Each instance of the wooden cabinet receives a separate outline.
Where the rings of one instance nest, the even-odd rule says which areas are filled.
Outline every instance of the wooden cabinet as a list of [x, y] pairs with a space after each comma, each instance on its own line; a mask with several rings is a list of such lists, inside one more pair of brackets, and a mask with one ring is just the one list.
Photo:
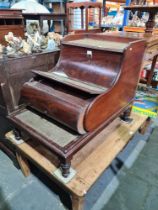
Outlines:
[[[146, 6], [148, 5], [132, 5], [134, 6], [129, 6], [125, 7], [126, 10], [137, 11], [141, 12], [145, 12], [149, 13], [149, 18], [147, 22], [146, 23], [146, 27], [141, 31], [142, 29], [139, 31], [134, 30], [136, 31], [134, 32], [146, 32], [144, 33], [140, 33], [140, 35], [136, 35], [136, 33], [133, 33], [133, 36], [138, 36], [147, 40], [147, 45], [144, 60], [144, 65], [147, 61], [151, 60], [151, 67], [149, 75], [147, 79], [142, 81], [143, 83], [145, 82], [148, 86], [152, 85], [152, 79], [154, 74], [154, 70], [156, 65], [158, 54], [158, 40], [157, 29], [153, 28], [155, 27], [155, 17], [158, 12], [158, 5]], [[125, 29], [125, 31], [129, 31], [127, 26]], [[132, 31], [132, 28], [131, 29]]]
[[6, 44], [5, 39], [4, 41], [4, 36], [9, 32], [13, 32], [15, 36], [19, 36], [24, 37], [24, 25], [22, 13], [22, 10], [5, 9], [1, 10], [0, 11], [0, 43], [2, 44]]
[[63, 35], [65, 34], [65, 22], [66, 16], [63, 12], [63, 14], [53, 13], [26, 13], [27, 14], [23, 14], [25, 21], [26, 24], [26, 20], [39, 20], [39, 23], [42, 34], [43, 32], [43, 21], [46, 20], [48, 21], [49, 30], [50, 32], [51, 21], [53, 21], [53, 25], [54, 27], [54, 23], [58, 23], [58, 22], [62, 21], [62, 25], [61, 26], [63, 27], [59, 28], [62, 30], [56, 30], [55, 28], [54, 32], [59, 33]]
[[59, 55], [59, 50], [50, 52], [46, 53], [42, 53], [33, 55], [23, 56], [18, 58], [10, 59], [12, 58], [2, 59], [0, 61], [0, 108], [5, 114], [8, 112], [10, 113], [18, 107], [18, 105], [20, 94], [20, 90], [23, 84], [33, 77], [33, 73], [31, 72], [33, 69], [37, 69], [43, 71], [47, 71], [53, 67], [56, 63], [58, 59]]

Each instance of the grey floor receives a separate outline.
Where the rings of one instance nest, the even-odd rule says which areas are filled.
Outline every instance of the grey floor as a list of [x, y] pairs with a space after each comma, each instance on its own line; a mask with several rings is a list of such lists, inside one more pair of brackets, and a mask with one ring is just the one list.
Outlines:
[[[158, 153], [158, 135], [157, 129], [154, 129], [152, 136], [153, 139], [148, 139], [152, 130], [155, 125], [152, 125], [144, 136], [137, 133], [135, 136], [125, 149], [118, 156], [91, 189], [86, 197], [85, 210], [139, 210], [158, 210], [158, 161], [157, 157]], [[44, 175], [38, 170], [32, 166], [32, 175], [26, 179], [21, 172], [11, 160], [0, 150], [0, 210], [62, 210], [71, 208], [71, 204], [69, 195], [62, 191], [55, 185]]]
[[149, 141], [140, 154], [138, 158], [130, 169], [126, 164], [119, 173], [117, 177], [118, 183], [119, 181], [119, 186], [107, 204], [102, 210], [111, 210], [115, 209], [124, 210], [134, 209], [141, 210], [158, 210], [158, 154], [158, 130], [154, 130], [152, 136]]

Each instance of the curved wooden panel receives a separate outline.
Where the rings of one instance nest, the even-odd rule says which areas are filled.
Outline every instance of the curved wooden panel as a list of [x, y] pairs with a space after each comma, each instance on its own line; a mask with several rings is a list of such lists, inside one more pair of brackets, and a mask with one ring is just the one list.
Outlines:
[[46, 84], [33, 81], [34, 82], [29, 82], [24, 85], [21, 92], [24, 101], [29, 105], [35, 109], [41, 112], [59, 122], [74, 130], [78, 130], [81, 134], [85, 133], [84, 127], [83, 126], [83, 122], [85, 111], [89, 103], [88, 97], [83, 97], [75, 96], [75, 94], [71, 94], [71, 91], [68, 91], [69, 87], [66, 92], [62, 89], [59, 89], [58, 86], [53, 85], [53, 86], [46, 85]]
[[[134, 100], [135, 93], [138, 81], [142, 63], [143, 55], [143, 53], [145, 49], [144, 42], [140, 42], [140, 43], [133, 44], [125, 53], [121, 68], [121, 74], [118, 79], [118, 80], [112, 89], [107, 93], [101, 95], [96, 98], [92, 103], [86, 114], [85, 119], [85, 129], [88, 131], [94, 130], [96, 128], [101, 124], [105, 122], [105, 118], [107, 120], [111, 119], [127, 106], [130, 103]], [[132, 47], [132, 50], [129, 49]]]
[[[118, 75], [120, 71], [121, 60], [122, 58], [122, 54], [118, 53], [103, 51], [98, 50], [89, 48], [70, 46], [63, 46], [61, 53], [60, 59], [55, 70], [58, 71], [63, 71], [69, 77], [93, 83], [108, 88], [112, 86]], [[73, 56], [68, 55], [70, 51]]]
[[28, 105], [59, 122], [64, 125], [81, 134], [92, 131], [96, 129], [103, 124], [105, 124], [112, 120], [125, 110], [134, 98], [143, 56], [145, 48], [145, 41], [141, 41], [136, 39], [121, 37], [110, 37], [106, 35], [94, 34], [87, 34], [83, 35], [71, 35], [66, 37], [63, 42], [60, 58], [55, 68], [49, 72], [45, 73], [38, 71], [33, 71], [37, 76], [34, 81], [27, 83], [23, 86], [22, 92], [22, 96]]

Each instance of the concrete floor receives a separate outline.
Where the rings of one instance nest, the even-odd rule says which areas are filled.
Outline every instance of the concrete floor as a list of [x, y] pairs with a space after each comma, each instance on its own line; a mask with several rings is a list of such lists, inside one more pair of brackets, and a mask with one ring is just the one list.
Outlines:
[[117, 178], [119, 185], [117, 189], [111, 198], [108, 202], [101, 210], [127, 210], [131, 209], [142, 210], [158, 210], [158, 154], [158, 127], [153, 133], [149, 141], [140, 154], [138, 158], [132, 166], [133, 167], [129, 167], [125, 164], [118, 174]]
[[[143, 136], [137, 133], [133, 139], [124, 150], [124, 151], [120, 153], [110, 166], [103, 174], [94, 186], [90, 190], [86, 197], [85, 210], [133, 210], [131, 209], [140, 210], [158, 210], [158, 157], [157, 159], [158, 151], [158, 129], [154, 129], [152, 136], [147, 143], [147, 140], [151, 132], [152, 128], [150, 127], [147, 133]], [[20, 170], [18, 170], [10, 159], [0, 150], [0, 210], [62, 210], [71, 208], [71, 204], [69, 196], [55, 185], [44, 175], [38, 170], [33, 167], [31, 176], [27, 178], [24, 177]]]

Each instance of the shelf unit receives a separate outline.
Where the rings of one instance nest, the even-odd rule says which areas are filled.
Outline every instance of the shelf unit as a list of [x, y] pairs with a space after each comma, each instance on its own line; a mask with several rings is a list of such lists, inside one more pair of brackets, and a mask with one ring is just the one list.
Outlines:
[[[116, 25], [110, 24], [112, 25], [101, 24], [102, 29], [107, 28], [112, 28], [114, 27], [120, 29], [118, 30], [122, 30], [123, 29], [126, 24], [127, 26], [127, 22], [129, 15], [129, 11], [125, 10], [127, 11], [124, 11], [124, 15], [122, 24], [120, 25]], [[114, 2], [118, 4], [116, 5], [111, 5], [111, 7], [116, 7], [118, 10], [121, 4], [125, 4], [127, 7], [131, 2], [131, 0], [108, 0], [108, 2], [110, 2]], [[106, 0], [103, 0], [103, 8], [105, 8], [106, 8], [110, 7], [110, 3], [109, 3], [108, 4]], [[105, 9], [104, 9], [103, 14], [105, 17], [106, 13]]]
[[[157, 34], [158, 30], [156, 30], [154, 29], [155, 23], [155, 17], [158, 12], [158, 5], [153, 5], [149, 6], [143, 5], [134, 5], [130, 6], [126, 6], [125, 9], [126, 10], [131, 11], [129, 10], [133, 11], [148, 12], [149, 14], [149, 18], [147, 22], [146, 23], [146, 27], [144, 28], [140, 28], [139, 31], [142, 36], [144, 38], [147, 40], [147, 46], [146, 53], [145, 58], [146, 56], [145, 63], [149, 60], [151, 60], [151, 67], [149, 75], [146, 81], [142, 81], [144, 82], [149, 86], [150, 86], [154, 83], [154, 87], [155, 86], [155, 82], [153, 81], [153, 77], [155, 68], [157, 62], [158, 52], [158, 36]], [[123, 29], [127, 31], [128, 27], [128, 26]], [[138, 28], [135, 28], [135, 31], [132, 32], [137, 32]], [[131, 31], [132, 29], [133, 28], [129, 29]], [[141, 33], [142, 31], [141, 30], [145, 33]]]
[[67, 33], [66, 26], [66, 1], [62, 0], [48, 0], [44, 1], [45, 6], [47, 6], [47, 7], [51, 12], [51, 13], [56, 15], [56, 18], [58, 14], [58, 18], [53, 19], [53, 23], [52, 27], [54, 32], [56, 33], [60, 33], [61, 35], [65, 35]]
[[153, 5], [149, 6], [143, 5], [131, 5], [133, 6], [128, 6], [124, 7], [125, 10], [136, 11], [142, 12], [146, 12], [149, 13], [149, 18], [147, 22], [146, 21], [145, 33], [147, 33], [152, 34], [154, 29], [155, 23], [155, 17], [158, 12], [158, 5]]
[[67, 3], [66, 8], [67, 14], [68, 32], [73, 32], [77, 33], [84, 32], [100, 32], [101, 30], [101, 16], [102, 4], [98, 2], [74, 2], [72, 3]]

